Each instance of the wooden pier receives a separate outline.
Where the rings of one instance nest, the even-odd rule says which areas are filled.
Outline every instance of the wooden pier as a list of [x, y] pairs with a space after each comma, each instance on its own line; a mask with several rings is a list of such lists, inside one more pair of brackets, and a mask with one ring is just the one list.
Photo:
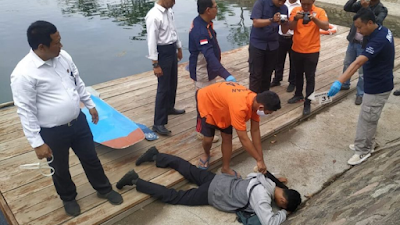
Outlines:
[[[117, 206], [113, 206], [105, 200], [97, 198], [95, 190], [90, 185], [76, 156], [71, 151], [70, 158], [70, 169], [72, 178], [76, 184], [78, 194], [77, 199], [83, 213], [77, 217], [71, 217], [66, 215], [61, 201], [58, 196], [53, 185], [51, 178], [42, 176], [38, 171], [19, 170], [19, 165], [38, 161], [36, 156], [25, 137], [14, 106], [0, 109], [0, 206], [10, 224], [53, 225], [57, 224], [74, 225], [87, 225], [107, 223], [112, 223], [151, 201], [147, 195], [137, 192], [135, 188], [125, 188], [120, 191], [124, 199], [124, 204]], [[177, 155], [196, 164], [199, 157], [203, 152], [200, 141], [196, 139], [195, 129], [196, 113], [193, 82], [184, 68], [186, 63], [179, 65], [179, 79], [176, 108], [186, 108], [186, 114], [170, 116], [167, 128], [173, 131], [170, 137], [161, 136], [158, 140], [150, 142], [145, 140], [126, 149], [116, 150], [99, 145], [96, 149], [107, 175], [114, 187], [116, 182], [128, 171], [134, 168], [139, 174], [142, 179], [168, 186], [182, 185], [183, 179], [177, 172], [167, 169], [156, 168], [153, 164], [146, 164], [136, 167], [134, 161], [150, 147], [155, 146], [162, 152]], [[100, 93], [101, 98], [116, 109], [134, 121], [151, 127], [153, 120], [154, 104], [157, 85], [157, 79], [150, 70], [144, 73], [110, 81], [92, 86]], [[348, 28], [340, 27], [335, 35], [322, 37], [322, 45], [316, 77], [316, 92], [327, 91], [332, 83], [342, 71], [344, 55], [348, 44], [346, 39]], [[281, 97], [282, 109], [261, 121], [260, 128], [262, 137], [266, 138], [305, 119], [302, 115], [303, 103], [287, 105], [287, 100], [292, 97], [293, 93], [286, 93], [288, 68], [286, 65], [283, 86], [271, 88]], [[226, 67], [237, 79], [239, 83], [248, 86], [248, 47], [247, 46], [223, 53], [222, 62]], [[213, 145], [211, 162], [214, 166], [219, 164], [221, 160], [220, 141]], [[234, 155], [242, 152], [240, 141], [234, 132], [233, 147]], [[324, 108], [332, 106], [331, 104], [321, 106], [316, 104], [312, 104], [312, 115]], [[351, 91], [341, 91], [332, 101], [337, 101], [349, 94]], [[397, 69], [400, 64], [400, 54], [396, 54], [395, 65]], [[396, 52], [400, 52], [400, 40], [395, 39]], [[356, 86], [354, 81], [352, 85], [352, 90]], [[355, 75], [353, 79], [359, 77]]]

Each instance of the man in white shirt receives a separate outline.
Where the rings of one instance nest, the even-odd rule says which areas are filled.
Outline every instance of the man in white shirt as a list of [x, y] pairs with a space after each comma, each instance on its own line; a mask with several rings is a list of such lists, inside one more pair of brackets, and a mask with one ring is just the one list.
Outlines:
[[177, 64], [182, 58], [182, 45], [179, 39], [174, 23], [174, 14], [172, 8], [175, 3], [175, 0], [158, 0], [153, 7], [147, 14], [145, 18], [146, 19], [147, 37], [149, 55], [147, 56], [152, 62], [154, 74], [158, 79], [158, 84], [156, 98], [153, 131], [154, 131], [162, 135], [169, 135], [171, 131], [164, 126], [168, 123], [168, 115], [176, 115], [185, 113], [185, 110], [174, 109], [178, 79], [177, 68]]
[[[282, 30], [281, 26], [279, 26], [279, 45], [278, 52], [277, 63], [275, 67], [275, 77], [271, 83], [270, 87], [278, 86], [282, 85], [280, 83], [283, 79], [284, 66], [286, 59], [286, 55], [289, 54], [290, 67], [288, 80], [289, 84], [287, 88], [287, 92], [293, 92], [295, 88], [295, 78], [296, 80], [294, 66], [291, 58], [291, 54], [292, 50], [291, 50], [293, 42], [292, 39], [293, 34], [293, 30], [288, 30], [288, 32], [284, 34]], [[301, 6], [300, 0], [286, 0], [285, 4], [288, 9], [288, 15], [285, 15], [287, 20], [292, 10], [296, 7]]]
[[80, 78], [78, 70], [69, 54], [62, 50], [61, 37], [55, 26], [47, 21], [36, 21], [30, 25], [27, 31], [28, 40], [31, 50], [17, 65], [11, 75], [11, 87], [13, 95], [14, 103], [18, 108], [17, 112], [20, 118], [24, 133], [39, 159], [54, 159], [50, 164], [56, 171], [52, 177], [57, 192], [63, 202], [66, 213], [72, 216], [80, 215], [80, 208], [75, 199], [77, 195], [76, 188], [69, 171], [69, 148], [73, 150], [79, 159], [91, 185], [97, 192], [98, 197], [107, 199], [110, 203], [117, 205], [123, 202], [122, 196], [113, 190], [111, 185], [105, 174], [94, 147], [93, 138], [85, 116], [80, 109], [80, 101], [88, 108], [92, 118], [92, 122], [96, 124], [99, 118], [94, 104], [85, 88], [85, 84]]

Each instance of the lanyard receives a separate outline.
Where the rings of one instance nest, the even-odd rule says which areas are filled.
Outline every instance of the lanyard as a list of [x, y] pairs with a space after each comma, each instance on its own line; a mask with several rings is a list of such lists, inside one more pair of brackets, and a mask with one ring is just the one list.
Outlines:
[[[29, 164], [20, 165], [20, 169], [31, 170], [35, 169], [39, 169], [39, 172], [44, 176], [48, 177], [52, 176], [55, 172], [55, 169], [49, 165], [54, 160], [54, 156], [52, 154], [50, 161], [33, 163]], [[50, 173], [46, 173], [42, 170], [45, 169], [50, 169]]]

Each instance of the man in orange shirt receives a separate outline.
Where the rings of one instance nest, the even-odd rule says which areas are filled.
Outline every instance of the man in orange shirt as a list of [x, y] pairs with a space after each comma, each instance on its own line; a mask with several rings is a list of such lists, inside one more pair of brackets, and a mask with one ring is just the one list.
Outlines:
[[[221, 172], [237, 176], [241, 176], [229, 167], [232, 152], [232, 127], [236, 129], [239, 138], [245, 150], [257, 161], [257, 165], [259, 172], [266, 174], [267, 169], [263, 157], [261, 145], [261, 139], [259, 126], [260, 116], [270, 114], [281, 108], [280, 100], [277, 94], [271, 91], [267, 91], [257, 94], [249, 90], [243, 86], [233, 82], [222, 82], [207, 86], [197, 91], [196, 95], [198, 118], [196, 127], [197, 131], [204, 135], [203, 143], [204, 154], [200, 159], [199, 168], [207, 169], [209, 165], [210, 155], [210, 151], [216, 128], [221, 131], [222, 143], [221, 147], [223, 164]], [[251, 119], [251, 132], [252, 140], [247, 136], [246, 122]]]
[[[294, 65], [296, 73], [296, 91], [294, 97], [288, 100], [289, 104], [305, 101], [304, 102], [303, 116], [311, 113], [311, 101], [307, 98], [314, 92], [315, 84], [315, 73], [319, 58], [320, 44], [320, 29], [327, 30], [329, 29], [329, 22], [325, 11], [321, 8], [316, 7], [314, 4], [315, 0], [301, 0], [301, 7], [294, 8], [291, 13], [290, 18], [289, 28], [294, 31], [292, 48]], [[306, 100], [304, 101], [303, 90], [304, 81], [303, 74], [305, 74], [306, 80]]]

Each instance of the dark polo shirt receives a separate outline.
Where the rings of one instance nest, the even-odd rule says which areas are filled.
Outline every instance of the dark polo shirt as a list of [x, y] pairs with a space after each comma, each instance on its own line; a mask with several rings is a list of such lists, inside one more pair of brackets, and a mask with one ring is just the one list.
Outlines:
[[[250, 38], [250, 44], [256, 48], [263, 50], [274, 50], [278, 49], [279, 45], [279, 36], [278, 32], [279, 30], [279, 26], [276, 22], [268, 26], [260, 28], [257, 28], [253, 26], [251, 31]], [[285, 15], [288, 15], [288, 9], [286, 5], [280, 6], [282, 7], [277, 7], [273, 4], [272, 0], [257, 0], [254, 5], [252, 10], [251, 19], [264, 19], [273, 18], [274, 14], [278, 12]]]

